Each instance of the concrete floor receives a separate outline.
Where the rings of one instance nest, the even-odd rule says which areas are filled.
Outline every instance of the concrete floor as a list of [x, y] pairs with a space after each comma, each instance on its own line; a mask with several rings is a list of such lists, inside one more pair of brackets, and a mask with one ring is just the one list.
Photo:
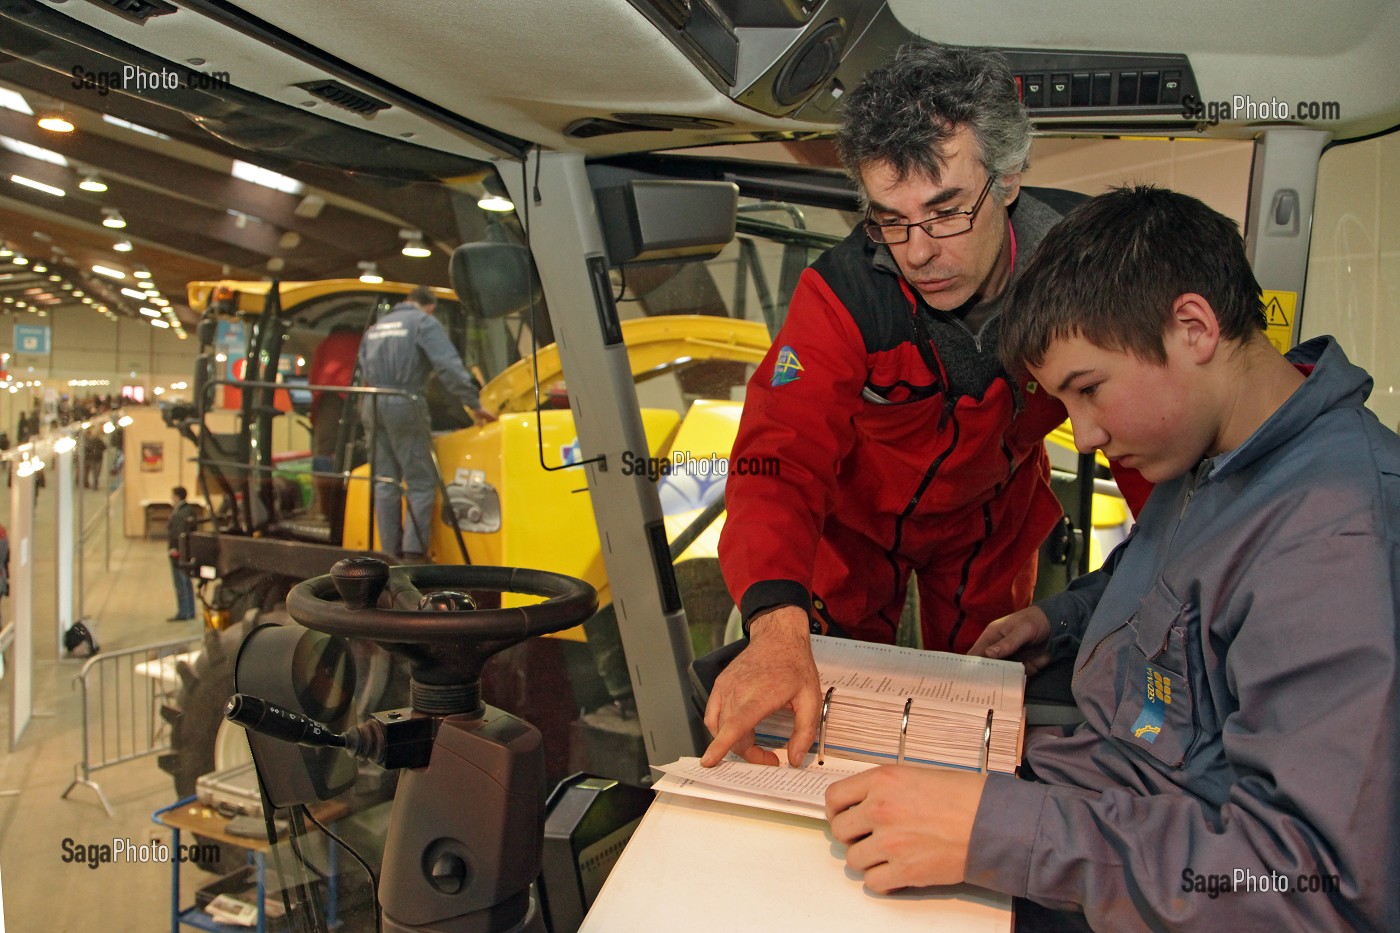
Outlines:
[[[12, 933], [84, 931], [154, 931], [170, 929], [171, 867], [167, 864], [113, 863], [96, 866], [64, 862], [64, 838], [79, 844], [111, 844], [114, 839], [170, 842], [170, 831], [152, 824], [151, 813], [175, 800], [172, 782], [150, 755], [93, 773], [116, 814], [109, 817], [91, 789], [79, 786], [61, 800], [81, 758], [82, 703], [75, 681], [84, 661], [55, 656], [55, 495], [51, 484], [39, 494], [34, 536], [35, 717], [14, 749], [7, 749], [12, 678], [0, 679], [0, 720], [7, 732], [0, 744], [0, 877], [3, 881], [4, 927]], [[163, 540], [126, 539], [121, 533], [121, 492], [112, 497], [111, 553], [99, 518], [108, 494], [89, 490], [84, 501], [86, 518], [97, 526], [85, 543], [83, 616], [90, 620], [103, 652], [201, 635], [201, 622], [166, 623], [176, 606]], [[185, 898], [213, 877], [192, 866], [182, 866]], [[0, 486], [0, 519], [9, 524], [10, 492]]]

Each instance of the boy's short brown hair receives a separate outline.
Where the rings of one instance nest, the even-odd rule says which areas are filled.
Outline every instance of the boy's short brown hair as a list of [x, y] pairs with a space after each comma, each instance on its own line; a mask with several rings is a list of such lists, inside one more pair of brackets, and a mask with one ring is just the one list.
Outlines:
[[1119, 187], [1079, 205], [1046, 235], [1008, 294], [1001, 326], [1000, 355], [1008, 371], [1016, 374], [1041, 364], [1053, 341], [1078, 335], [1103, 348], [1124, 351], [1148, 362], [1166, 362], [1164, 337], [1174, 301], [1181, 295], [1193, 292], [1207, 299], [1216, 314], [1223, 339], [1243, 340], [1266, 325], [1261, 290], [1246, 257], [1243, 242], [1233, 221], [1194, 198], [1155, 186]]

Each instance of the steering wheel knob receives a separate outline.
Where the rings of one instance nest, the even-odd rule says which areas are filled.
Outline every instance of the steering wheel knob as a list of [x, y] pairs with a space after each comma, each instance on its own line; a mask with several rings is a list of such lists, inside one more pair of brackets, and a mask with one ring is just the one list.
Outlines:
[[331, 568], [330, 575], [337, 591], [345, 605], [352, 609], [363, 609], [376, 605], [389, 579], [389, 567], [384, 561], [368, 556], [358, 556], [342, 559]]
[[418, 605], [419, 611], [450, 611], [473, 610], [477, 609], [477, 603], [471, 595], [465, 592], [447, 590], [427, 594], [423, 596]]
[[[413, 708], [421, 713], [448, 715], [479, 710], [481, 668], [492, 655], [533, 636], [562, 630], [584, 622], [597, 610], [597, 592], [587, 582], [560, 574], [530, 569], [473, 565], [424, 565], [389, 569], [384, 563], [365, 556], [339, 561], [329, 575], [305, 580], [290, 591], [286, 603], [291, 617], [308, 628], [331, 635], [372, 640], [412, 662]], [[480, 592], [545, 597], [522, 605], [478, 610], [466, 594]]]

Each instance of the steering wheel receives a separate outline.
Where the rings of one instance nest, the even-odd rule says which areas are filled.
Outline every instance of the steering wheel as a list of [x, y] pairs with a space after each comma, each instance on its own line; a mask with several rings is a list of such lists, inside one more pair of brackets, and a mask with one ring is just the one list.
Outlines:
[[[329, 575], [299, 583], [287, 597], [288, 612], [305, 627], [331, 635], [372, 640], [412, 661], [411, 703], [416, 716], [389, 711], [356, 733], [361, 755], [391, 768], [407, 768], [400, 778], [384, 848], [384, 871], [378, 892], [387, 930], [487, 930], [545, 933], [545, 922], [532, 890], [541, 870], [545, 767], [539, 731], [504, 711], [483, 705], [480, 696], [480, 669], [489, 656], [526, 638], [578, 625], [597, 609], [597, 592], [586, 582], [551, 572], [499, 567], [429, 565], [392, 568], [373, 557], [353, 557], [336, 563]], [[477, 610], [468, 590], [544, 596], [545, 602], [522, 607]], [[305, 728], [293, 722], [293, 740], [302, 741]]]
[[[305, 627], [331, 635], [369, 640], [412, 661], [412, 705], [419, 713], [450, 714], [480, 709], [479, 686], [482, 665], [494, 654], [525, 639], [579, 625], [597, 609], [597, 591], [586, 582], [560, 574], [530, 569], [461, 565], [428, 565], [392, 568], [374, 557], [351, 557], [336, 563], [328, 576], [312, 578], [292, 588], [287, 600], [288, 613]], [[544, 602], [528, 606], [477, 610], [468, 590], [545, 596]]]

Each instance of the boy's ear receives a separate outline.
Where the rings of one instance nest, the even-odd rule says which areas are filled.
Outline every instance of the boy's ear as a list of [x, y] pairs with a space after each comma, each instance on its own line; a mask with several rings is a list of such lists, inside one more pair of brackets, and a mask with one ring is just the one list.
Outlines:
[[1208, 300], [1196, 293], [1185, 293], [1175, 299], [1172, 309], [1172, 327], [1173, 335], [1190, 360], [1199, 363], [1205, 363], [1213, 359], [1220, 341], [1220, 331], [1218, 319]]

